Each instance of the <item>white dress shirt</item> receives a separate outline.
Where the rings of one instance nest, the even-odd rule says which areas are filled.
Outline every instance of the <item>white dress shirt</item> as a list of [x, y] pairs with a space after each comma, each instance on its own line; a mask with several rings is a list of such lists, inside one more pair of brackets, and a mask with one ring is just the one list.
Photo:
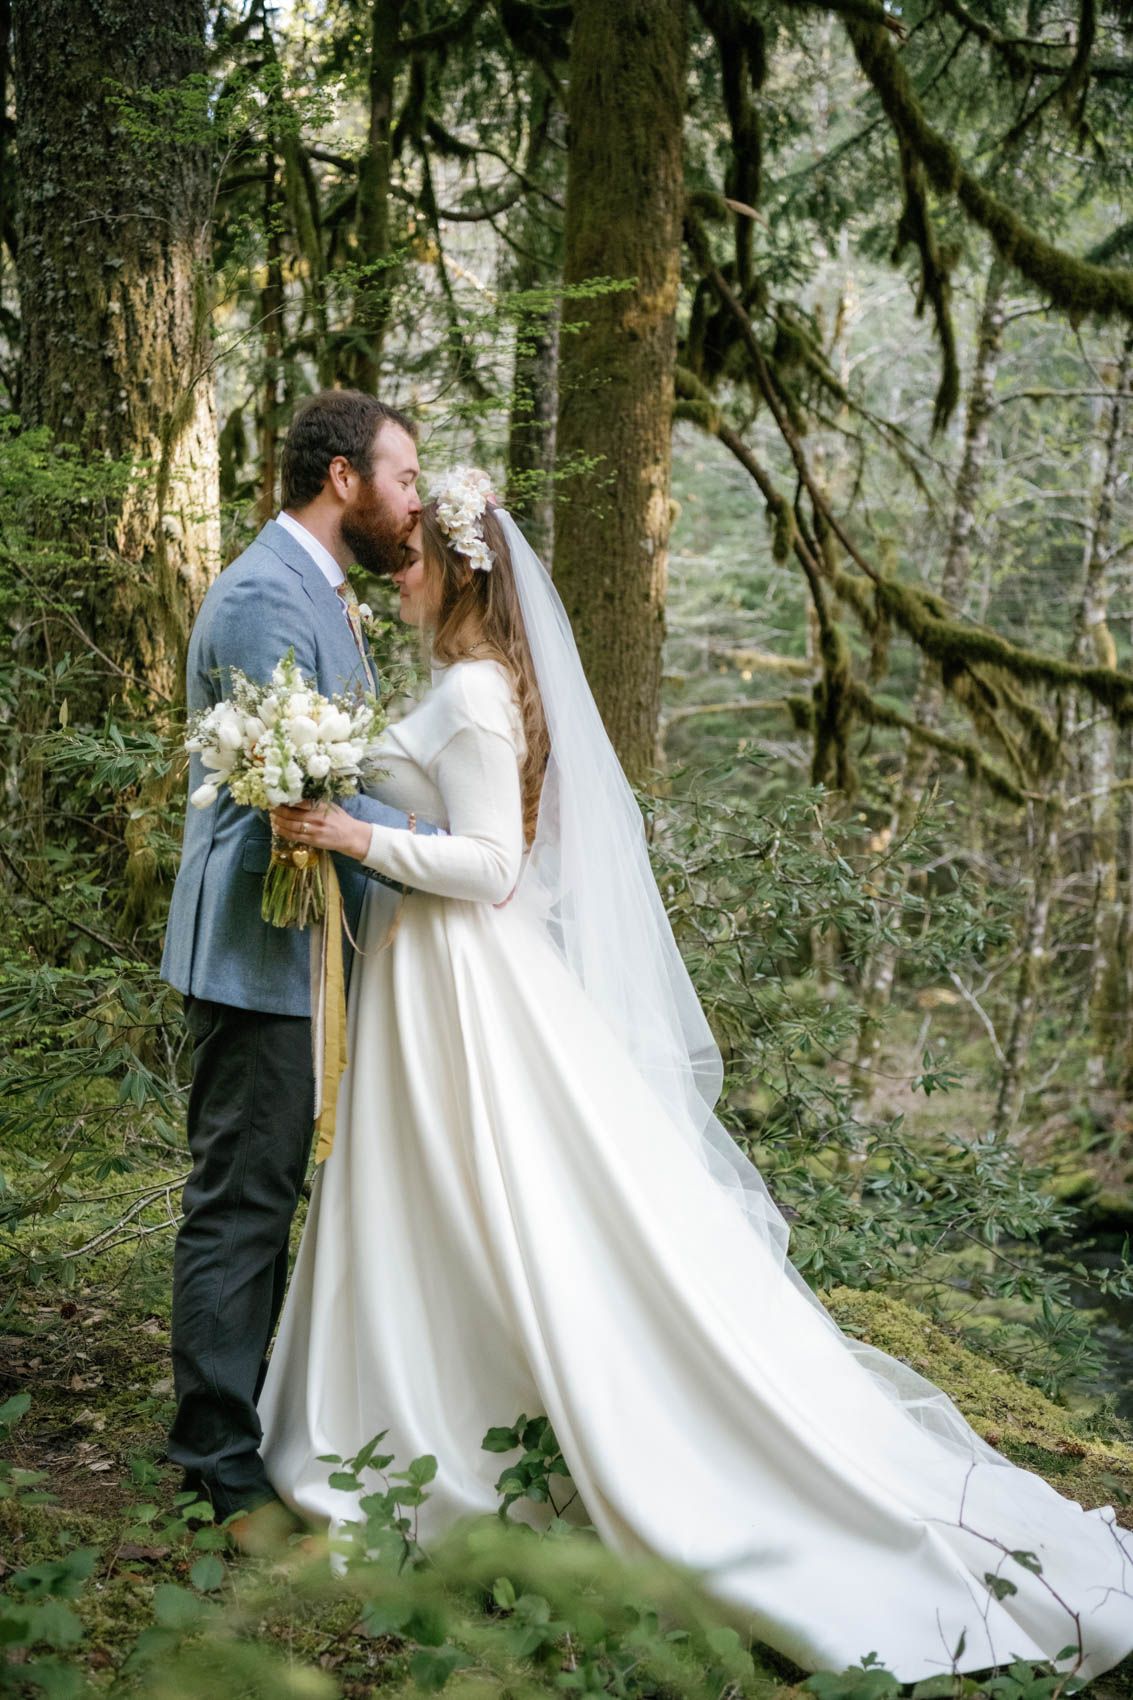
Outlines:
[[345, 572], [320, 540], [300, 522], [284, 510], [276, 516], [278, 523], [291, 533], [312, 557], [331, 586], [335, 589], [345, 580]]

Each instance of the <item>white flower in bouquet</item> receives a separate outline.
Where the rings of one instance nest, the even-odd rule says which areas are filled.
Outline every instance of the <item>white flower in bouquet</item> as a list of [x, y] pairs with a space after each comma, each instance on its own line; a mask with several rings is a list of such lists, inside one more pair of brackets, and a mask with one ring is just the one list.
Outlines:
[[[353, 794], [386, 720], [383, 703], [369, 694], [324, 696], [301, 673], [291, 650], [272, 671], [270, 685], [257, 685], [234, 669], [231, 696], [191, 720], [184, 748], [199, 755], [207, 777], [191, 794], [189, 803], [198, 808], [213, 807], [225, 785], [234, 803], [263, 810], [304, 800], [322, 804]], [[321, 916], [324, 897], [318, 856], [302, 846], [287, 846], [273, 840], [272, 862], [264, 884], [263, 917], [277, 925], [305, 925]]]
[[349, 739], [353, 730], [353, 720], [349, 714], [338, 708], [332, 708], [329, 712], [325, 713], [319, 727], [319, 738], [326, 744], [336, 743]]
[[316, 740], [320, 735], [320, 726], [306, 713], [295, 712], [287, 717], [284, 723], [286, 732], [293, 746], [301, 747]]

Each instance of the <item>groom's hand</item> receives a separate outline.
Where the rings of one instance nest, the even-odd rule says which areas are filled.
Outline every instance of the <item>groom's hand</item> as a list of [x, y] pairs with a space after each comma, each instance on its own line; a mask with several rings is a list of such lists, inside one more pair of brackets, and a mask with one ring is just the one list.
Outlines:
[[269, 812], [273, 830], [277, 836], [291, 843], [314, 849], [334, 851], [362, 860], [369, 851], [371, 840], [370, 823], [355, 819], [337, 804], [313, 804], [304, 802], [293, 806], [282, 805]]

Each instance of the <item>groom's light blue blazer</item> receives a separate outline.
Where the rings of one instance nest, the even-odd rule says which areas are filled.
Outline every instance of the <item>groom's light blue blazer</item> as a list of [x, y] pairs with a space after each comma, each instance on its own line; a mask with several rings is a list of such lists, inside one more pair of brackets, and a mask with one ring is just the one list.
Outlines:
[[[261, 918], [262, 883], [270, 858], [270, 825], [264, 813], [234, 804], [225, 788], [213, 807], [187, 808], [182, 857], [172, 896], [160, 976], [184, 994], [248, 1009], [297, 1016], [310, 1015], [308, 932], [273, 927]], [[365, 682], [361, 661], [341, 600], [305, 547], [284, 527], [270, 520], [251, 544], [211, 584], [194, 623], [187, 657], [187, 701], [190, 712], [209, 708], [230, 692], [229, 670], [235, 666], [255, 681], [265, 681], [290, 646], [303, 673], [316, 678], [318, 690], [328, 695]], [[345, 913], [355, 938], [368, 877], [378, 878], [354, 859], [335, 854]], [[407, 815], [374, 799], [357, 794], [342, 805], [358, 818], [406, 828]], [[189, 792], [209, 777], [198, 753], [190, 755]], [[353, 951], [345, 942], [345, 968], [348, 979]], [[428, 823], [420, 822], [418, 832], [437, 831]]]

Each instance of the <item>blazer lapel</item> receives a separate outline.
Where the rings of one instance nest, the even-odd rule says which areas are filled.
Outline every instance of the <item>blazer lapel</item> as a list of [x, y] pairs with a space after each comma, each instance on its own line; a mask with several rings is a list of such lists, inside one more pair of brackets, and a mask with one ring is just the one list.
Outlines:
[[[359, 653], [340, 597], [324, 575], [318, 564], [293, 534], [274, 520], [268, 520], [255, 540], [272, 551], [283, 563], [297, 574], [320, 619], [320, 630], [325, 631], [330, 641], [329, 659], [337, 676], [334, 684], [324, 683], [321, 688], [335, 690], [347, 688], [359, 680], [367, 687], [367, 682]], [[376, 681], [377, 674], [372, 657], [367, 652], [367, 659]]]
[[265, 523], [255, 540], [269, 549], [301, 578], [306, 592], [316, 604], [330, 609], [339, 599], [314, 559], [293, 534], [273, 519]]

